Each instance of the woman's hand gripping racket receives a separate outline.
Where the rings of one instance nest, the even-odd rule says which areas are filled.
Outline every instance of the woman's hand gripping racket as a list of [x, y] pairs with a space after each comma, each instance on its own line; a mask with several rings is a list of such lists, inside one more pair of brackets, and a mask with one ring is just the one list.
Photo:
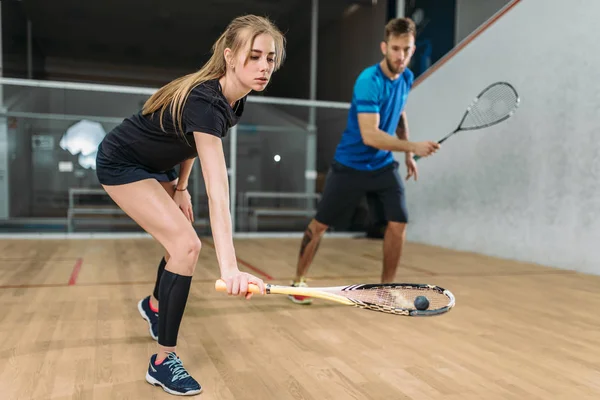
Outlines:
[[[270, 284], [265, 284], [265, 294], [300, 295], [318, 298], [364, 309], [405, 316], [430, 316], [443, 314], [451, 310], [455, 304], [454, 295], [449, 291], [434, 285], [402, 283], [392, 283], [388, 284], [358, 284], [346, 286], [328, 287], [302, 287], [282, 286]], [[225, 282], [219, 279], [215, 284], [215, 289], [220, 292], [226, 292]], [[259, 287], [251, 283], [248, 291], [259, 294]]]
[[[459, 131], [474, 130], [485, 128], [499, 123], [511, 117], [518, 107], [520, 102], [519, 94], [511, 84], [504, 82], [497, 82], [484, 89], [473, 101], [466, 111], [462, 119], [455, 130], [437, 142], [440, 144]], [[415, 155], [414, 160], [418, 160], [420, 157]]]

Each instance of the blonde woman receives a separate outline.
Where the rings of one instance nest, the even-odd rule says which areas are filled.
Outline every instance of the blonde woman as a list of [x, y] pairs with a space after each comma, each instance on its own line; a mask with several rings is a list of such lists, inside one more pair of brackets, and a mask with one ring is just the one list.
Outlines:
[[[164, 247], [166, 256], [157, 276], [154, 304], [150, 304], [150, 296], [139, 303], [140, 313], [149, 320], [157, 315], [146, 315], [150, 305], [155, 312], [160, 308], [157, 320], [158, 352], [150, 357], [146, 380], [172, 394], [189, 395], [200, 393], [202, 387], [185, 369], [175, 351], [179, 329], [201, 247], [201, 243], [191, 223], [193, 219], [190, 196], [187, 190], [188, 180], [195, 158], [199, 158], [209, 200], [210, 220], [221, 277], [227, 284], [228, 294], [249, 297], [248, 284], [253, 282], [264, 292], [263, 280], [238, 269], [233, 241], [229, 204], [228, 176], [221, 140], [242, 115], [247, 95], [251, 90], [260, 91], [265, 89], [273, 72], [281, 66], [285, 53], [285, 39], [279, 30], [266, 18], [246, 14], [233, 20], [213, 46], [213, 53], [209, 61], [197, 72], [178, 78], [158, 90], [145, 104], [141, 112], [126, 119], [107, 135], [99, 147], [97, 159], [97, 175], [106, 192], [125, 212]], [[179, 178], [174, 169], [178, 164], [180, 168]]]

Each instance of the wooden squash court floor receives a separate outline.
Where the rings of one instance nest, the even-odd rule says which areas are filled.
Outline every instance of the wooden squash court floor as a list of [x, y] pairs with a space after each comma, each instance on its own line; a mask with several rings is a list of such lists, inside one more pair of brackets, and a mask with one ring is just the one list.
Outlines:
[[[211, 238], [205, 238], [180, 333], [178, 352], [190, 373], [204, 386], [198, 399], [318, 399], [454, 399], [545, 399], [600, 399], [600, 277], [410, 243], [406, 245], [397, 281], [432, 283], [450, 289], [458, 299], [454, 311], [435, 318], [408, 318], [361, 310], [318, 300], [309, 306], [298, 306], [282, 296], [256, 297], [249, 301], [229, 297], [213, 290], [218, 268]], [[174, 399], [144, 380], [149, 356], [156, 350], [156, 342], [149, 337], [147, 324], [137, 312], [137, 301], [151, 292], [162, 249], [152, 239], [110, 239], [58, 240], [0, 240], [0, 398], [8, 399]], [[322, 286], [378, 282], [381, 266], [381, 241], [325, 237], [310, 272], [310, 286]], [[240, 267], [273, 283], [287, 284], [293, 276], [300, 239], [262, 239], [236, 239]]]

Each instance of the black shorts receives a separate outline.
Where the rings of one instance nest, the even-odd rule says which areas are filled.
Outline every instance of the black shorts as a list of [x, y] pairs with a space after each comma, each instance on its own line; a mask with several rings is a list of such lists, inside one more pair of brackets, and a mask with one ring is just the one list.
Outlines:
[[362, 171], [351, 168], [334, 161], [328, 173], [325, 184], [324, 192], [318, 206], [315, 218], [318, 222], [330, 226], [335, 226], [343, 222], [351, 216], [363, 197], [367, 195], [378, 198], [383, 208], [385, 220], [395, 222], [408, 223], [408, 216], [403, 183], [398, 172], [398, 162], [394, 163], [375, 171]]
[[114, 157], [108, 157], [101, 149], [101, 144], [98, 149], [96, 160], [96, 174], [100, 183], [104, 185], [118, 185], [125, 184], [147, 179], [155, 179], [160, 182], [171, 182], [178, 178], [178, 174], [176, 170], [172, 169], [165, 171], [151, 171], [146, 169], [140, 165], [129, 163]]

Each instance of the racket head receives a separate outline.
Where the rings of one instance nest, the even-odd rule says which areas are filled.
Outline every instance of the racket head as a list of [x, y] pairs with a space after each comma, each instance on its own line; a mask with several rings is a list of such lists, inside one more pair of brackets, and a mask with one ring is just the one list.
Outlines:
[[[480, 92], [467, 109], [455, 130], [437, 142], [440, 144], [458, 132], [463, 131], [482, 129], [499, 123], [511, 117], [516, 111], [520, 104], [520, 98], [518, 93], [514, 86], [507, 82], [502, 81], [491, 84]], [[416, 161], [423, 157], [415, 156], [414, 159]]]
[[511, 117], [520, 105], [520, 97], [514, 86], [507, 82], [500, 81], [492, 84], [482, 90], [469, 106], [458, 126], [457, 131], [462, 130], [473, 130], [485, 128], [499, 123]]
[[[455, 304], [455, 298], [452, 292], [436, 285], [412, 283], [389, 283], [385, 284], [361, 284], [348, 286], [341, 289], [339, 294], [347, 298], [353, 302], [356, 307], [397, 315], [412, 316], [432, 316], [444, 314], [451, 310]], [[413, 301], [419, 296], [425, 296], [429, 302], [429, 308], [422, 310], [417, 309]]]

